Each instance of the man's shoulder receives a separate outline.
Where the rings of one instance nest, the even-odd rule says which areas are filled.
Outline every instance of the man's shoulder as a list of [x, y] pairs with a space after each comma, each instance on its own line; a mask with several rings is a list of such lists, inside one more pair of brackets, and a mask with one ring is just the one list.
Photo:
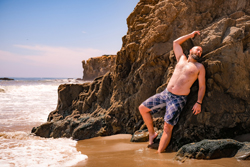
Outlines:
[[197, 67], [200, 68], [205, 68], [203, 64], [199, 62], [196, 62]]
[[187, 61], [187, 58], [185, 54], [182, 54], [180, 57], [179, 61]]
[[205, 68], [203, 64], [199, 62], [197, 62], [195, 63], [197, 68], [199, 71], [199, 72], [204, 71], [205, 73]]
[[198, 62], [197, 61], [197, 66], [200, 74], [205, 74], [205, 68], [203, 64]]

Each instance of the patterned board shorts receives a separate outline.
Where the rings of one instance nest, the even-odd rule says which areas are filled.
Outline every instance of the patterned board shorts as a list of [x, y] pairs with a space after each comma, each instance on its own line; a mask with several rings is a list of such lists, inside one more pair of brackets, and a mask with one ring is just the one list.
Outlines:
[[159, 111], [164, 107], [166, 107], [166, 113], [165, 111], [164, 121], [169, 124], [174, 125], [172, 126], [176, 125], [179, 119], [179, 116], [185, 105], [187, 100], [187, 96], [179, 95], [175, 95], [170, 92], [166, 89], [163, 92], [156, 94], [153, 96], [152, 96], [143, 102], [142, 104], [146, 107], [150, 109], [151, 109], [151, 114], [153, 114]]

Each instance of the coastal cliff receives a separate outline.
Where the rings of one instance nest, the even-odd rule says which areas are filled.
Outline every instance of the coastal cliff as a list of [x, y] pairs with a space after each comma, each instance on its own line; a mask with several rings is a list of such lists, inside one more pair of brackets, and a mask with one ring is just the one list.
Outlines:
[[116, 55], [104, 55], [100, 57], [96, 57], [88, 59], [87, 61], [83, 60], [82, 62], [82, 66], [84, 70], [83, 73], [83, 80], [92, 80], [95, 78], [103, 75], [110, 71], [113, 71], [114, 69], [115, 61], [116, 59]]
[[[123, 133], [131, 134], [140, 129], [146, 128], [137, 107], [147, 98], [165, 89], [176, 65], [176, 60], [172, 48], [172, 41], [195, 30], [200, 30], [201, 35], [182, 44], [183, 52], [187, 55], [190, 48], [199, 44], [203, 49], [203, 56], [200, 62], [206, 67], [206, 84], [207, 88], [203, 102], [201, 113], [197, 116], [192, 114], [192, 108], [197, 99], [198, 83], [195, 82], [188, 97], [188, 101], [180, 117], [178, 124], [174, 127], [171, 141], [169, 147], [175, 151], [187, 143], [200, 141], [206, 139], [233, 138], [238, 135], [250, 133], [250, 25], [250, 2], [246, 0], [208, 0], [204, 1], [196, 0], [140, 0], [134, 10], [127, 18], [128, 32], [122, 39], [123, 43], [121, 49], [117, 54], [116, 60], [113, 71], [97, 78], [92, 82], [81, 84], [68, 84], [60, 85], [58, 89], [58, 104], [56, 109], [49, 114], [47, 122], [38, 127], [33, 128], [32, 132], [39, 136], [46, 137], [72, 137], [80, 140], [98, 136], [102, 136]], [[160, 131], [163, 127], [163, 121], [164, 109], [160, 113], [153, 115], [155, 127]]]

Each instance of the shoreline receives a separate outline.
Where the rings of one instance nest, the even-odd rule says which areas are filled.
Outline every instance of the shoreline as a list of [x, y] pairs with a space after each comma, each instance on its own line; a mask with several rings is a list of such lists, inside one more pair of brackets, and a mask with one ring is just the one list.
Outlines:
[[120, 166], [118, 167], [137, 166], [150, 167], [155, 165], [160, 166], [177, 167], [175, 166], [186, 167], [201, 167], [199, 166], [208, 167], [212, 166], [223, 167], [231, 167], [240, 166], [245, 167], [250, 165], [250, 161], [239, 161], [235, 158], [225, 158], [209, 160], [203, 160], [189, 159], [182, 163], [173, 159], [177, 152], [168, 152], [160, 154], [156, 153], [157, 150], [147, 148], [148, 142], [139, 142], [135, 143], [130, 141], [132, 135], [126, 134], [120, 134], [116, 135], [103, 137], [98, 137], [90, 139], [82, 140], [78, 141], [76, 145], [76, 149], [82, 153], [88, 156], [88, 160], [81, 161], [71, 167], [79, 167], [83, 166], [88, 167], [101, 167]]

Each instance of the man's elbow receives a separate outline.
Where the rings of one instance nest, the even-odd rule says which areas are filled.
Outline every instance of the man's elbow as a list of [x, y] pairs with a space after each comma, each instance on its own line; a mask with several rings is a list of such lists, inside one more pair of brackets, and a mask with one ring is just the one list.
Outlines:
[[178, 41], [174, 40], [176, 41], [173, 41], [173, 48], [174, 50], [179, 48], [180, 47], [180, 43], [179, 45]]
[[178, 43], [175, 39], [173, 42], [173, 46], [177, 45]]

